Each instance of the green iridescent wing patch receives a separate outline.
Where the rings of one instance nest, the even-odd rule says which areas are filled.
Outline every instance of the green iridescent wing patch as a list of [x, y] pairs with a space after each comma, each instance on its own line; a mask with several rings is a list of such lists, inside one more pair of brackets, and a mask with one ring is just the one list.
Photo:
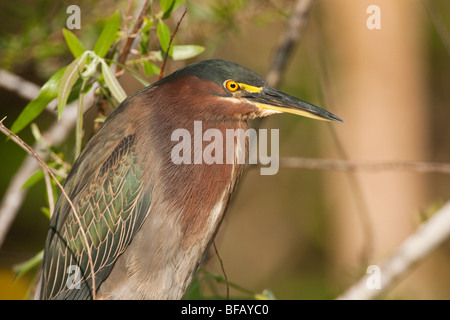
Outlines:
[[[107, 158], [93, 176], [84, 178], [84, 186], [76, 195], [69, 193], [76, 208], [91, 251], [94, 268], [96, 289], [108, 275], [118, 257], [126, 248], [141, 225], [148, 212], [150, 205], [151, 190], [143, 191], [143, 171], [138, 162], [136, 151], [134, 135], [129, 135], [121, 140], [115, 149]], [[41, 298], [48, 299], [87, 299], [92, 298], [92, 272], [83, 234], [67, 200], [60, 197], [52, 220], [43, 261], [43, 280], [41, 290]], [[57, 221], [64, 218], [66, 221]]]

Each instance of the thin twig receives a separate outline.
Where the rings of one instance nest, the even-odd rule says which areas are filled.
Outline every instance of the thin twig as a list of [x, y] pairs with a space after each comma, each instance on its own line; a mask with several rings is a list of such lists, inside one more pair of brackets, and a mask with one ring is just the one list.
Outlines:
[[133, 0], [129, 0], [128, 3], [126, 11], [126, 15], [124, 20], [124, 24], [127, 25], [127, 23], [133, 19], [134, 18], [132, 14], [133, 5], [134, 1]]
[[[32, 155], [27, 156], [11, 180], [0, 204], [0, 247], [1, 247], [12, 224], [26, 196], [28, 189], [21, 188], [23, 185], [34, 172], [40, 168]], [[57, 122], [56, 122], [46, 131], [42, 135], [47, 145], [53, 145], [57, 146], [63, 142], [74, 127], [77, 117], [77, 100], [66, 106], [63, 117]], [[94, 104], [95, 98], [95, 93], [99, 85], [96, 82], [85, 97], [86, 111]], [[48, 158], [48, 154], [37, 150], [37, 154], [44, 160]], [[39, 150], [37, 145], [32, 148]]]
[[[302, 39], [303, 31], [307, 24], [308, 17], [315, 0], [297, 0], [292, 13], [288, 21], [286, 29], [279, 38], [280, 39], [276, 47], [274, 55], [269, 65], [269, 68], [266, 74], [265, 78], [269, 85], [275, 88], [278, 88], [280, 84], [289, 60], [292, 55], [297, 44]], [[258, 129], [266, 118], [256, 118], [252, 124], [253, 128]]]
[[167, 59], [169, 55], [169, 51], [171, 47], [173, 40], [178, 30], [179, 26], [182, 21], [184, 17], [187, 12], [187, 8], [186, 7], [181, 17], [178, 22], [174, 31], [171, 35], [167, 50], [165, 53], [163, 63], [161, 67], [159, 78], [159, 80], [162, 79], [163, 75], [164, 75], [164, 71]]
[[[359, 256], [362, 265], [367, 265], [373, 256], [374, 248], [374, 236], [373, 225], [371, 220], [370, 207], [367, 200], [367, 196], [364, 192], [362, 186], [362, 179], [359, 175], [353, 174], [348, 174], [347, 178], [349, 182], [350, 191], [353, 196], [353, 200], [355, 203], [357, 210], [357, 216], [360, 222], [362, 233], [363, 231], [363, 242], [361, 252]], [[344, 145], [338, 135], [335, 127], [328, 122], [328, 128], [337, 153], [341, 159], [348, 161], [348, 153]], [[326, 86], [322, 86], [322, 88], [326, 88]]]
[[450, 163], [425, 162], [409, 161], [395, 161], [363, 162], [339, 160], [305, 158], [297, 157], [286, 157], [280, 159], [280, 167], [283, 168], [302, 169], [321, 170], [353, 171], [375, 172], [394, 171], [405, 171], [427, 173], [433, 173], [450, 174]]
[[278, 87], [281, 81], [281, 79], [289, 59], [291, 57], [295, 47], [299, 42], [302, 36], [303, 31], [307, 24], [309, 13], [314, 3], [314, 0], [298, 0], [294, 8], [292, 15], [289, 20], [287, 28], [280, 38], [280, 41], [278, 45], [269, 69], [266, 75], [266, 79], [269, 84], [274, 87]]
[[83, 239], [85, 243], [89, 262], [92, 274], [92, 294], [94, 301], [96, 297], [95, 278], [95, 271], [92, 258], [91, 249], [88, 241], [87, 236], [83, 228], [81, 221], [74, 205], [62, 186], [48, 166], [31, 147], [27, 144], [19, 137], [7, 128], [3, 123], [6, 118], [5, 116], [0, 122], [0, 131], [6, 135], [6, 136], [10, 136], [13, 141], [28, 153], [34, 157], [39, 163], [44, 170], [48, 172], [60, 189], [62, 193], [67, 200], [73, 212], [75, 218], [80, 227]]
[[[1, 247], [14, 220], [21, 207], [27, 193], [29, 189], [22, 188], [23, 185], [34, 172], [40, 168], [38, 164], [31, 155], [27, 155], [20, 167], [15, 173], [11, 180], [0, 204], [0, 247]], [[67, 136], [75, 124], [76, 118], [76, 103], [72, 103], [66, 106], [64, 118], [63, 116], [60, 122], [55, 122], [43, 135], [48, 144], [59, 145]], [[40, 151], [36, 151], [44, 161], [48, 158], [48, 154], [39, 150], [39, 146], [36, 144], [32, 148]]]
[[338, 297], [337, 299], [343, 300], [356, 299], [360, 300], [365, 299], [375, 299], [388, 290], [410, 271], [430, 253], [450, 237], [450, 202], [448, 202], [428, 220], [422, 224], [414, 234], [407, 238], [391, 257], [383, 261], [379, 266], [379, 272], [375, 273], [370, 273], [365, 276], [358, 282]]
[[214, 240], [213, 243], [213, 244], [215, 252], [219, 260], [224, 277], [226, 286], [226, 299], [229, 300], [229, 285], [227, 276], [225, 270], [223, 262], [219, 254]]
[[[359, 221], [363, 235], [361, 254], [360, 255], [361, 264], [366, 265], [373, 255], [374, 249], [374, 234], [372, 226], [372, 216], [370, 212], [371, 209], [367, 200], [367, 195], [363, 190], [360, 176], [353, 174], [348, 174], [347, 177], [352, 196], [353, 201], [357, 211], [357, 217]], [[315, 65], [316, 72], [318, 76], [319, 86], [322, 92], [322, 98], [327, 108], [332, 110], [337, 108], [333, 104], [334, 98], [333, 86], [330, 82], [330, 68], [327, 62], [325, 51], [318, 37], [312, 37], [314, 42], [310, 49], [310, 56], [315, 57], [311, 60]], [[348, 153], [338, 134], [334, 125], [327, 123], [328, 130], [338, 157], [343, 160], [348, 160]]]
[[[136, 20], [136, 22], [133, 27], [129, 35], [133, 35], [137, 34], [141, 27], [145, 16], [150, 5], [149, 1], [147, 0], [144, 3], [139, 15]], [[127, 36], [127, 39], [124, 46], [122, 48], [120, 52], [119, 57], [117, 61], [121, 64], [124, 64], [127, 58], [133, 44], [136, 38], [135, 36]], [[116, 74], [120, 74], [121, 68], [119, 64], [117, 67]]]
[[56, 175], [64, 179], [66, 179], [68, 175], [68, 174], [62, 171], [52, 167], [50, 167], [50, 170]]
[[210, 272], [205, 269], [200, 269], [199, 271], [205, 274], [207, 278], [213, 278], [216, 282], [221, 283], [225, 283], [232, 288], [237, 290], [238, 291], [243, 293], [254, 297], [257, 294], [251, 290], [248, 289], [241, 286], [236, 283], [227, 280], [221, 276], [218, 275]]
[[48, 199], [49, 205], [50, 216], [52, 216], [54, 211], [54, 204], [53, 189], [51, 183], [50, 177], [47, 171], [43, 169], [45, 185], [46, 185]]

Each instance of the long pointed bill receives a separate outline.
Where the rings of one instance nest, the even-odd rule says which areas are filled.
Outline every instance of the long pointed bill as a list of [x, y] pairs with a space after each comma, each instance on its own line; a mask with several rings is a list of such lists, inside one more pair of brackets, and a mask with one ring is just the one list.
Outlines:
[[310, 118], [328, 121], [334, 121], [343, 122], [343, 120], [331, 113], [321, 108], [299, 99], [279, 91], [270, 87], [265, 87], [258, 92], [249, 93], [245, 97], [257, 105], [257, 107], [278, 112], [291, 113]]

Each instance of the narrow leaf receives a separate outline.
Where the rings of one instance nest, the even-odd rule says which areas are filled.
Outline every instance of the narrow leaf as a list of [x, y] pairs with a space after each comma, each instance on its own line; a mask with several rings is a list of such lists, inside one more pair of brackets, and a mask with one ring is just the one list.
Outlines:
[[42, 87], [37, 98], [28, 103], [27, 105], [15, 121], [11, 127], [11, 131], [17, 134], [20, 131], [25, 127], [38, 116], [40, 115], [45, 108], [51, 101], [57, 97], [62, 77], [67, 67], [64, 67], [58, 71], [50, 77], [50, 78]]
[[151, 28], [152, 28], [154, 23], [153, 20], [148, 19], [150, 18], [144, 17], [144, 21], [143, 26], [141, 30], [141, 33], [145, 33], [149, 32]]
[[86, 63], [88, 55], [89, 54], [85, 53], [83, 55], [73, 61], [66, 69], [61, 79], [61, 82], [58, 93], [58, 103], [57, 107], [58, 111], [58, 120], [61, 116], [67, 102], [70, 93], [73, 86], [79, 77], [79, 75], [82, 71]]
[[66, 42], [69, 48], [69, 49], [74, 56], [76, 58], [77, 58], [82, 55], [85, 50], [85, 49], [79, 40], [74, 33], [73, 33], [67, 29], [64, 28], [62, 31]]
[[167, 5], [169, 4], [165, 4], [164, 7], [162, 5], [161, 8], [163, 12], [164, 13], [162, 18], [165, 19], [169, 18], [172, 12], [185, 1], [183, 0], [173, 0], [169, 1], [166, 1], [170, 3], [170, 6]]
[[174, 0], [174, 3], [172, 7], [172, 11], [179, 7], [182, 3], [184, 3], [185, 0]]
[[127, 96], [125, 92], [117, 80], [112, 73], [109, 67], [104, 60], [101, 60], [102, 66], [102, 74], [106, 84], [110, 90], [113, 96], [119, 103], [126, 99]]
[[51, 214], [49, 208], [45, 207], [41, 207], [41, 212], [49, 219], [51, 218]]
[[42, 179], [43, 179], [44, 175], [43, 171], [40, 169], [30, 176], [26, 182], [22, 185], [22, 189], [26, 189], [32, 186], [36, 183]]
[[161, 11], [164, 13], [168, 12], [171, 8], [173, 6], [174, 0], [162, 0], [160, 1], [161, 7]]
[[[176, 45], [171, 48], [173, 48], [172, 59], [175, 60], [182, 60], [189, 59], [198, 55], [202, 53], [205, 49], [204, 47], [197, 45]], [[163, 54], [160, 50], [155, 56], [155, 58], [159, 61], [163, 61]]]
[[192, 58], [202, 53], [205, 49], [204, 47], [197, 45], [175, 45], [177, 46], [173, 46], [173, 52], [172, 56], [173, 60], [184, 60]]
[[42, 144], [42, 135], [38, 127], [35, 123], [32, 123], [30, 126], [32, 134], [37, 144]]
[[15, 265], [14, 264], [13, 269], [16, 273], [15, 277], [16, 279], [22, 276], [29, 271], [40, 264], [43, 258], [43, 250], [30, 259], [20, 264]]
[[[150, 85], [150, 83], [143, 78], [137, 73], [132, 69], [129, 67], [116, 61], [110, 61], [113, 63], [128, 71], [133, 77], [146, 87]], [[132, 65], [138, 70], [139, 70], [139, 66], [136, 64]]]
[[94, 47], [94, 51], [98, 56], [102, 58], [105, 56], [115, 39], [120, 25], [120, 18], [117, 10], [109, 19], [106, 23]]
[[157, 33], [159, 40], [161, 48], [164, 52], [167, 52], [170, 41], [170, 36], [171, 36], [169, 27], [164, 23], [165, 22], [160, 21], [157, 26]]
[[147, 54], [149, 50], [150, 30], [153, 25], [153, 21], [149, 20], [148, 18], [144, 18], [144, 24], [142, 28], [140, 33], [141, 35], [141, 39], [139, 43], [139, 48], [142, 55], [146, 55]]
[[159, 67], [152, 63], [148, 61], [144, 61], [143, 64], [145, 74], [149, 77], [155, 74], [159, 74], [161, 70], [160, 69]]

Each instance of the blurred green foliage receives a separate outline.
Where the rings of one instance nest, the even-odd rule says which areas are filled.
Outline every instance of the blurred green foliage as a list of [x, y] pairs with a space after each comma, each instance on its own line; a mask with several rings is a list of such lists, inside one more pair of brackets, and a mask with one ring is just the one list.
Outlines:
[[[168, 71], [179, 66], [178, 58], [189, 61], [200, 53], [202, 59], [217, 57], [238, 61], [263, 74], [273, 47], [277, 44], [280, 28], [289, 18], [294, 1], [254, 0], [186, 0], [180, 7], [181, 1], [158, 1], [154, 0], [140, 32], [140, 41], [134, 53], [122, 67], [126, 69], [129, 83], [137, 79], [139, 85], [129, 86], [135, 91], [156, 80], [172, 33], [186, 5], [188, 12], [173, 43]], [[236, 201], [241, 207], [232, 206], [233, 219], [239, 219], [241, 231], [260, 254], [256, 263], [250, 266], [239, 265], [245, 258], [233, 257], [238, 263], [238, 273], [256, 273], [265, 267], [267, 248], [252, 237], [251, 229], [253, 221], [245, 220], [243, 212], [257, 211], [256, 215], [267, 222], [266, 237], [287, 236], [293, 244], [290, 248], [278, 248], [280, 262], [269, 278], [261, 279], [261, 286], [269, 285], [276, 298], [294, 298], [323, 299], [334, 298], [342, 289], [342, 281], [337, 281], [328, 264], [330, 254], [328, 244], [333, 241], [327, 233], [328, 224], [320, 189], [323, 183], [320, 173], [288, 170], [263, 180], [255, 180], [252, 172], [247, 173], [240, 186]], [[0, 66], [42, 86], [56, 73], [88, 50], [93, 50], [111, 67], [118, 65], [113, 62], [118, 50], [120, 35], [134, 25], [134, 19], [127, 19], [128, 1], [86, 1], [17, 0], [0, 2]], [[49, 210], [41, 173], [37, 173], [29, 179], [29, 193], [4, 245], [0, 251], [0, 283], [2, 298], [19, 298], [23, 296], [24, 281], [31, 283], [33, 279], [26, 276], [16, 283], [20, 293], [11, 288], [12, 266], [35, 256], [43, 248], [48, 226], [48, 217], [39, 212]], [[433, 124], [431, 156], [438, 161], [449, 158], [450, 135], [446, 134], [450, 112], [448, 107], [450, 75], [449, 53], [445, 46], [448, 36], [437, 32], [431, 21], [426, 30], [430, 63], [429, 78], [432, 107], [430, 117]], [[319, 146], [313, 142], [318, 131], [313, 123], [296, 118], [280, 116], [269, 120], [264, 125], [282, 127], [280, 153], [290, 155], [314, 156], [320, 153]], [[318, 52], [308, 52], [307, 41], [285, 76], [283, 91], [295, 93], [307, 100], [321, 99], [320, 77], [310, 59]], [[201, 271], [188, 296], [199, 299], [207, 297], [224, 298], [225, 288], [221, 268], [216, 266], [215, 272]], [[0, 139], [1, 166], [0, 173], [0, 198], [26, 155], [15, 145]], [[10, 128], [29, 102], [1, 89], [2, 98], [0, 113], [8, 116], [4, 123]], [[42, 132], [57, 118], [43, 109], [48, 101], [56, 97], [57, 91], [44, 91], [43, 96], [33, 102], [35, 115], [26, 120], [32, 119]], [[75, 133], [64, 145], [48, 150], [56, 154], [50, 165], [68, 170], [74, 154]], [[97, 41], [109, 20], [117, 10], [120, 14], [122, 30], [116, 33], [113, 41], [102, 45]], [[74, 3], [82, 8], [82, 29], [62, 32], [67, 18], [66, 7]], [[432, 1], [443, 23], [444, 31], [449, 30], [450, 12], [447, 0]], [[89, 81], [96, 81], [102, 84], [102, 101], [114, 105], [99, 64]], [[265, 289], [257, 287], [249, 290], [230, 285], [230, 297], [254, 298]], [[429, 188], [438, 193], [439, 188], [448, 190], [449, 182], [444, 176]], [[21, 138], [31, 145], [36, 141], [28, 125], [20, 134]], [[81, 77], [73, 86], [70, 101], [75, 100], [80, 94], [82, 84]], [[283, 218], [292, 229], [278, 233]], [[91, 121], [104, 119], [104, 115], [96, 110]], [[290, 214], [279, 217], [267, 217], [267, 211], [277, 215], [283, 212]], [[230, 268], [231, 260], [225, 260], [225, 269]], [[274, 185], [282, 185], [284, 190], [274, 190]], [[314, 47], [327, 52], [325, 45]], [[340, 277], [347, 280], [352, 277], [345, 274]], [[240, 243], [235, 246], [246, 247], [248, 243]], [[85, 129], [94, 124], [85, 122]], [[241, 282], [229, 277], [232, 283]], [[257, 204], [251, 209], [249, 203]], [[309, 33], [318, 32], [312, 28]]]

